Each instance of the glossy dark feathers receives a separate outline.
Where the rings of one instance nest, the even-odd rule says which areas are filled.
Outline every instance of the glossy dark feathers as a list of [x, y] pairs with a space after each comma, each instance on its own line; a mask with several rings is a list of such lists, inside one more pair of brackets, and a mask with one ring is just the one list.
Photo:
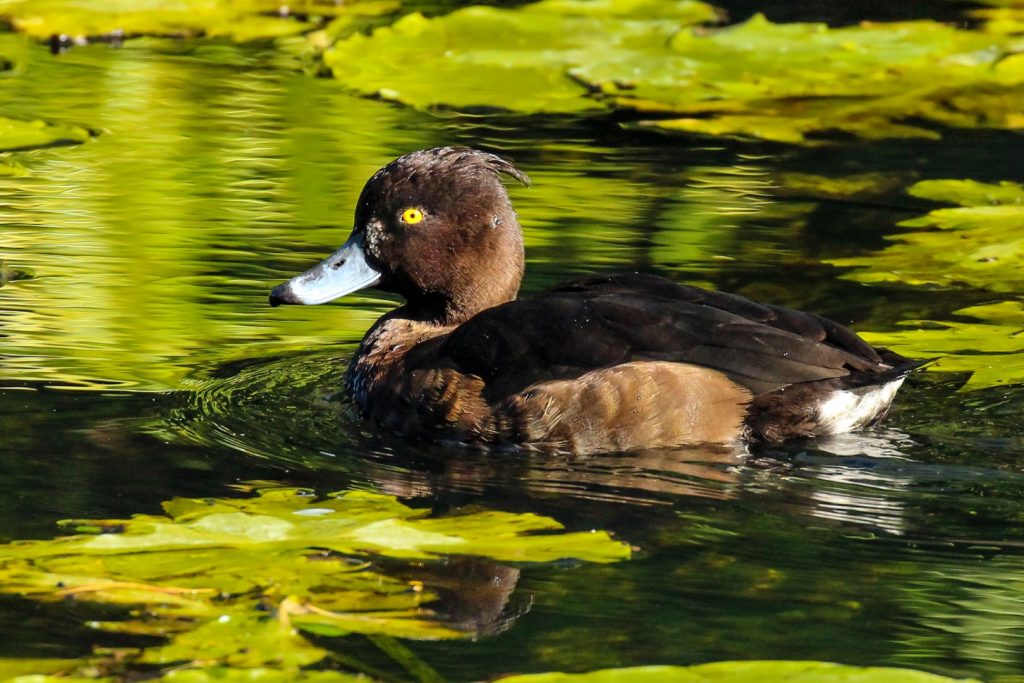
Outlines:
[[799, 383], [888, 370], [877, 351], [842, 325], [821, 317], [781, 307], [761, 305], [739, 296], [703, 290], [647, 275], [635, 274], [588, 278], [563, 285], [530, 299], [515, 301], [483, 312], [458, 328], [436, 352], [460, 368], [484, 378], [495, 395], [516, 391], [543, 379], [571, 377], [578, 372], [638, 360], [652, 360], [690, 363], [719, 370], [756, 396]]

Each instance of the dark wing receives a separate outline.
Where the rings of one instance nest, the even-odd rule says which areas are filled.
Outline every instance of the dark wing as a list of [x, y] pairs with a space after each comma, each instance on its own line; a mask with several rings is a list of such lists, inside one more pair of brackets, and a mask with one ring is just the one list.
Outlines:
[[574, 378], [588, 371], [634, 361], [650, 360], [686, 363], [717, 369], [756, 396], [798, 383], [890, 370], [877, 351], [846, 328], [821, 316], [756, 303], [738, 296], [678, 284], [654, 276], [622, 275], [573, 281], [529, 299], [511, 302], [482, 312], [456, 329], [442, 344], [419, 358], [409, 357], [412, 366], [445, 365], [484, 379], [490, 400], [519, 392], [537, 381]]

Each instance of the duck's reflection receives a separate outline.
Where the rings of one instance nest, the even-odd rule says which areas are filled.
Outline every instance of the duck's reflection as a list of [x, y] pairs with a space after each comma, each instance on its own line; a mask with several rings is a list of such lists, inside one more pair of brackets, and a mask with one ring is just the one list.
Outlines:
[[[738, 472], [745, 459], [745, 451], [721, 446], [580, 456], [536, 453], [491, 454], [458, 450], [423, 449], [412, 462], [390, 452], [378, 461], [381, 466], [372, 470], [375, 483], [388, 493], [402, 497], [435, 496], [439, 493], [482, 494], [499, 487], [518, 496], [549, 498], [556, 496], [638, 505], [670, 505], [680, 497], [723, 499], [731, 497], [740, 481]], [[403, 466], [383, 466], [397, 461], [403, 461]]]
[[394, 568], [394, 575], [411, 582], [421, 582], [440, 597], [431, 607], [447, 626], [473, 636], [495, 635], [506, 630], [523, 614], [529, 611], [531, 604], [529, 595], [519, 594], [513, 597], [520, 575], [520, 569], [500, 564], [481, 558], [463, 556], [447, 558], [440, 562], [412, 567], [403, 564]]

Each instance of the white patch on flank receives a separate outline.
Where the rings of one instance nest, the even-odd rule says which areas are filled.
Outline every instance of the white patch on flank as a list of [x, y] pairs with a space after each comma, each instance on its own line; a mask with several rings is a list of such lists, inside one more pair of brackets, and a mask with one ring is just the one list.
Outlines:
[[888, 407], [904, 380], [902, 377], [883, 385], [867, 387], [854, 390], [843, 390], [835, 391], [817, 406], [817, 419], [821, 427], [821, 434], [839, 434], [848, 432], [868, 424]]

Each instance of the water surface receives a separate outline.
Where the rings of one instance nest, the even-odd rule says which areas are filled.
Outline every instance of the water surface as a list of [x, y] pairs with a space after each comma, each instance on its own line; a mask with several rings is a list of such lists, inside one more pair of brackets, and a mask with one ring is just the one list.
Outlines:
[[[374, 432], [336, 398], [344, 365], [364, 330], [395, 301], [370, 291], [324, 307], [268, 308], [267, 290], [330, 252], [347, 234], [357, 193], [370, 173], [402, 152], [443, 144], [468, 144], [504, 154], [533, 176], [534, 188], [510, 188], [528, 240], [527, 293], [581, 273], [640, 270], [820, 312], [863, 329], [885, 329], [904, 319], [940, 319], [956, 308], [992, 299], [985, 291], [857, 285], [825, 261], [878, 248], [899, 220], [921, 214], [923, 204], [896, 191], [867, 201], [831, 200], [780, 190], [783, 173], [883, 172], [910, 179], [967, 177], [988, 182], [1017, 177], [1024, 138], [1007, 132], [952, 132], [939, 141], [840, 142], [823, 150], [662, 135], [623, 128], [610, 119], [425, 112], [348, 95], [334, 81], [306, 76], [297, 60], [268, 44], [236, 45], [214, 41], [129, 40], [121, 49], [95, 44], [56, 56], [9, 33], [0, 41], [28, 55], [17, 71], [0, 76], [5, 115], [82, 124], [100, 133], [90, 143], [17, 154], [28, 175], [0, 178], [0, 259], [33, 275], [0, 287], [0, 538], [50, 538], [60, 518], [118, 518], [156, 510], [174, 496], [224, 496], [237, 481], [263, 480], [333, 491], [351, 488], [386, 492], [440, 512], [477, 507], [551, 515], [571, 529], [606, 528], [640, 549], [635, 559], [621, 564], [466, 569], [456, 561], [438, 568], [438, 582], [453, 585], [450, 609], [482, 634], [471, 641], [409, 643], [421, 659], [451, 681], [479, 680], [501, 673], [749, 659], [816, 659], [863, 665], [899, 665], [956, 676], [1009, 676], [1024, 668], [1022, 492], [1020, 386], [957, 394], [962, 375], [924, 374], [910, 378], [888, 423], [866, 434], [744, 453], [708, 448], [579, 458], [488, 454], [413, 444]], [[0, 600], [0, 656], [67, 657], [137, 641], [86, 629], [81, 611]], [[504, 594], [486, 593], [466, 576], [515, 572]], [[375, 660], [366, 640], [354, 635], [326, 643], [341, 652]]]

